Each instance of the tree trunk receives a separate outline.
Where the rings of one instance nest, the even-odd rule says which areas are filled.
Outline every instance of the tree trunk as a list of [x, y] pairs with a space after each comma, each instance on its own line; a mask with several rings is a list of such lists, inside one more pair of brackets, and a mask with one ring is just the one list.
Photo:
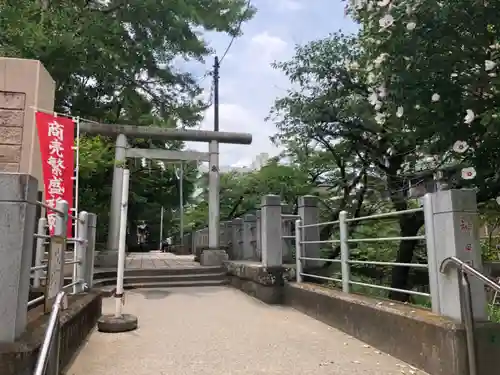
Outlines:
[[[400, 237], [407, 237], [416, 236], [419, 230], [424, 223], [423, 213], [420, 212], [412, 215], [402, 215], [399, 220], [400, 230]], [[391, 288], [402, 289], [408, 289], [408, 286], [410, 267], [395, 266], [392, 271], [391, 284]], [[398, 251], [396, 261], [398, 263], [411, 263], [414, 255], [414, 251], [419, 240], [401, 240]], [[390, 299], [403, 302], [408, 302], [410, 299], [410, 294], [396, 291], [392, 291], [388, 294]]]

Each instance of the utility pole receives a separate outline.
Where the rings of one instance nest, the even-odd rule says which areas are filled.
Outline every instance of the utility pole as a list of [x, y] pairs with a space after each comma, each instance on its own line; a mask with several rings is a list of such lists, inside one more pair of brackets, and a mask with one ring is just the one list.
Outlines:
[[[209, 145], [209, 185], [212, 189], [209, 189], [209, 248], [213, 250], [219, 250], [220, 243], [219, 239], [220, 223], [220, 212], [219, 191], [220, 187], [219, 166], [219, 143], [216, 141], [211, 141]], [[218, 57], [215, 55], [213, 71], [214, 107], [214, 131], [219, 132], [219, 70], [220, 66]]]
[[214, 131], [219, 131], [219, 70], [220, 66], [219, 64], [219, 60], [217, 56], [215, 56], [214, 63], [213, 80], [214, 78], [213, 86], [214, 84]]

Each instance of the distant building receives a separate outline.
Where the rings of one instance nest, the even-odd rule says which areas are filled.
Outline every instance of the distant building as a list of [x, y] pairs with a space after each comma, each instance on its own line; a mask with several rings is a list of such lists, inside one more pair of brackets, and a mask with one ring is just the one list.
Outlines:
[[[236, 172], [245, 173], [259, 170], [268, 163], [270, 158], [268, 153], [259, 153], [255, 158], [249, 166], [238, 166], [230, 165], [232, 166], [223, 165], [219, 167], [220, 173]], [[204, 173], [208, 172], [208, 165], [204, 164], [200, 166], [200, 171]]]

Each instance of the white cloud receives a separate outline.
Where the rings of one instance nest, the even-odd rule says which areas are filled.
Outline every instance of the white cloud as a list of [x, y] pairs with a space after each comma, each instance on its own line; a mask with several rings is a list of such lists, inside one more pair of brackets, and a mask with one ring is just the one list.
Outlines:
[[286, 53], [288, 47], [288, 43], [279, 37], [277, 36], [270, 35], [268, 31], [263, 32], [255, 35], [251, 38], [249, 47], [252, 58], [260, 62], [268, 65], [272, 62], [279, 59]]
[[278, 9], [288, 11], [296, 11], [300, 10], [304, 8], [304, 4], [299, 1], [293, 0], [275, 0]]

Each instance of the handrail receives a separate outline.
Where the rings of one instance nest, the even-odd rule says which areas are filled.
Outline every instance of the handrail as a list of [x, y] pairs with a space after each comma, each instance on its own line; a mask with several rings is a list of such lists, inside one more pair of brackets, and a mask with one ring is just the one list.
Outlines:
[[444, 259], [441, 265], [440, 270], [442, 273], [446, 273], [447, 268], [452, 264], [458, 266], [460, 270], [468, 274], [477, 278], [485, 284], [490, 287], [496, 291], [500, 292], [500, 285], [496, 283], [486, 276], [477, 270], [466, 263], [457, 258], [453, 256]]
[[444, 259], [440, 266], [440, 272], [445, 274], [452, 264], [460, 273], [460, 282], [459, 286], [461, 297], [463, 300], [463, 304], [461, 310], [465, 328], [468, 360], [469, 375], [477, 375], [478, 371], [477, 367], [476, 344], [475, 340], [474, 321], [472, 299], [470, 284], [468, 277], [470, 275], [475, 277], [493, 289], [500, 292], [500, 285], [494, 282], [474, 268], [456, 257], [452, 256]]
[[33, 375], [59, 375], [60, 328], [60, 314], [66, 301], [65, 291], [60, 291], [57, 295], [53, 304], [52, 309], [42, 345], [39, 353]]

